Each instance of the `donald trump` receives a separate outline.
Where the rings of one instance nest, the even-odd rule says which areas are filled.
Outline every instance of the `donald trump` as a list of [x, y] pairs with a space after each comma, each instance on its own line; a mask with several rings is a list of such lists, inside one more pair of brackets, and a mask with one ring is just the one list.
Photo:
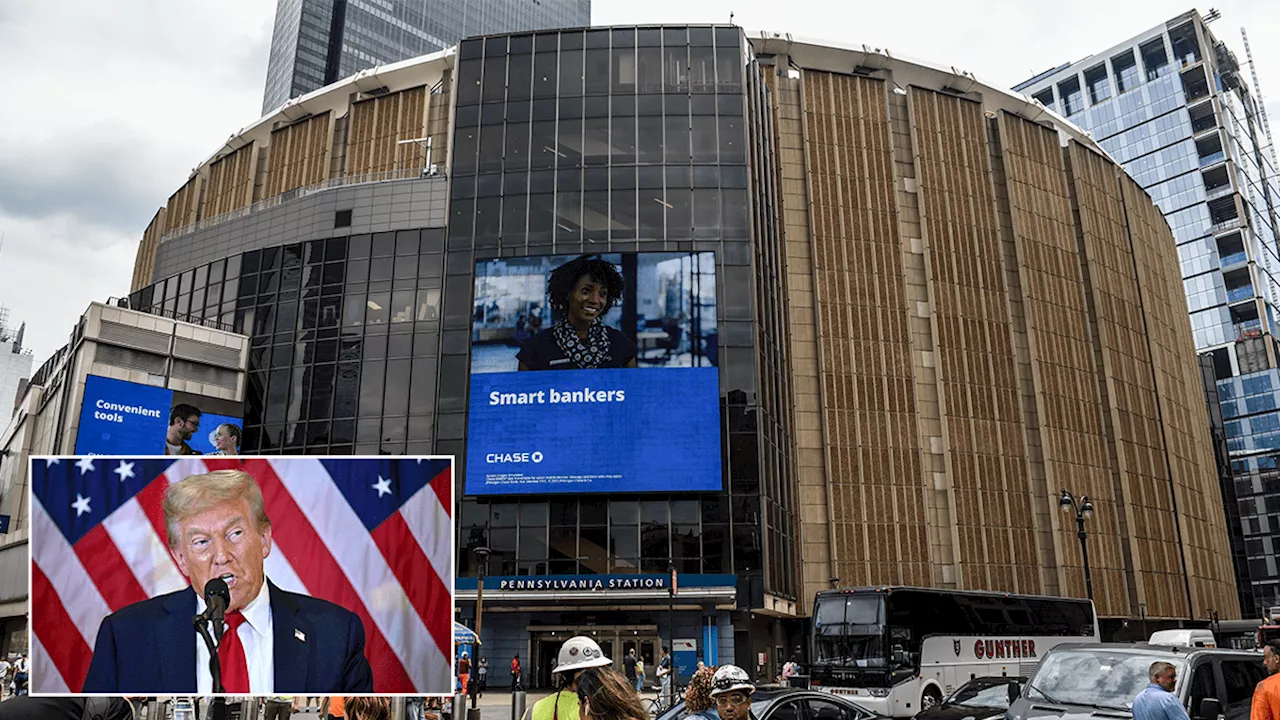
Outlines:
[[264, 562], [272, 550], [272, 525], [266, 514], [261, 490], [252, 476], [240, 470], [221, 470], [189, 477], [169, 487], [163, 505], [169, 550], [176, 564], [191, 583], [187, 588], [128, 606], [102, 620], [83, 693], [210, 694], [214, 691], [209, 649], [197, 639], [192, 617], [207, 610], [201, 592], [212, 578], [224, 580], [231, 596], [225, 614], [225, 629], [217, 649], [217, 660], [226, 693], [242, 695], [373, 692], [372, 670], [364, 655], [365, 633], [356, 614], [323, 600], [281, 590], [265, 577]]

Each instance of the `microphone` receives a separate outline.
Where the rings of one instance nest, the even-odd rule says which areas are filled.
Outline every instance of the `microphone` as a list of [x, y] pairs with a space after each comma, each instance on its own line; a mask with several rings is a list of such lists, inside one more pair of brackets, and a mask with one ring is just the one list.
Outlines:
[[229, 588], [226, 582], [220, 578], [214, 577], [207, 582], [204, 589], [204, 597], [207, 607], [205, 615], [212, 623], [216, 640], [220, 645], [224, 630], [224, 616], [230, 602]]

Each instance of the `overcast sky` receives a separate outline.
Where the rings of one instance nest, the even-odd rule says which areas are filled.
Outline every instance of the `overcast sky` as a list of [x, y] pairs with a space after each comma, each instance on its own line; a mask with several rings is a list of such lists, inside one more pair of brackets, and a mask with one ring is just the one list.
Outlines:
[[[186, 179], [191, 169], [259, 115], [275, 0], [0, 0], [0, 156], [0, 304], [11, 308], [13, 322], [28, 322], [27, 342], [39, 364], [63, 343], [89, 302], [127, 294], [138, 241], [155, 212]], [[730, 18], [747, 29], [791, 32], [794, 36], [887, 48], [896, 55], [969, 71], [992, 84], [1010, 86], [1048, 68], [1101, 51], [1192, 8], [1175, 0], [1079, 0], [1069, 3], [1026, 0], [924, 0], [874, 3], [794, 0], [594, 0], [594, 24], [727, 22]], [[1280, 1], [1226, 0], [1215, 5], [1223, 15], [1211, 28], [1245, 60], [1238, 28], [1247, 27], [1272, 121], [1280, 125]]]

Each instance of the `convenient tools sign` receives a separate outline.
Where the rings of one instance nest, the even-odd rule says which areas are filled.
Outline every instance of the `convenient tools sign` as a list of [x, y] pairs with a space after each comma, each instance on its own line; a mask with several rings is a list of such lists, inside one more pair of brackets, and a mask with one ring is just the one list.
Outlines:
[[[76, 455], [164, 455], [171, 411], [175, 403], [174, 392], [169, 389], [98, 376], [90, 375], [86, 378], [75, 448]], [[202, 455], [214, 452], [212, 437], [222, 423], [240, 426], [241, 418], [201, 412], [199, 428], [186, 441], [193, 451]], [[201, 411], [198, 399], [184, 399], [192, 396], [180, 395], [179, 401], [191, 408]]]
[[165, 451], [165, 439], [172, 402], [172, 390], [91, 375], [86, 378], [85, 391], [75, 449], [77, 455], [151, 454], [162, 455]]

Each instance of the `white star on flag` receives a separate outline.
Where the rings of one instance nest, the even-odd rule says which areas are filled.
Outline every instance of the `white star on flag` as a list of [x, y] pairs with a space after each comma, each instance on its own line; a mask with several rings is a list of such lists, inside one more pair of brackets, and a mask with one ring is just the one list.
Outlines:
[[121, 461], [118, 467], [112, 472], [120, 476], [120, 481], [123, 482], [134, 477], [135, 477], [134, 469], [134, 463], [130, 462]]
[[94, 461], [90, 458], [82, 458], [75, 463], [80, 472], [81, 475], [95, 470]]
[[392, 492], [390, 486], [390, 480], [382, 477], [379, 474], [378, 482], [371, 486], [378, 491], [378, 497], [380, 498], [385, 494], [391, 494]]
[[77, 500], [72, 505], [73, 509], [75, 509], [77, 517], [83, 514], [91, 512], [90, 505], [90, 499], [82, 496], [77, 492]]
[[46, 467], [52, 466], [60, 463], [60, 459], [56, 458], [45, 459]]

